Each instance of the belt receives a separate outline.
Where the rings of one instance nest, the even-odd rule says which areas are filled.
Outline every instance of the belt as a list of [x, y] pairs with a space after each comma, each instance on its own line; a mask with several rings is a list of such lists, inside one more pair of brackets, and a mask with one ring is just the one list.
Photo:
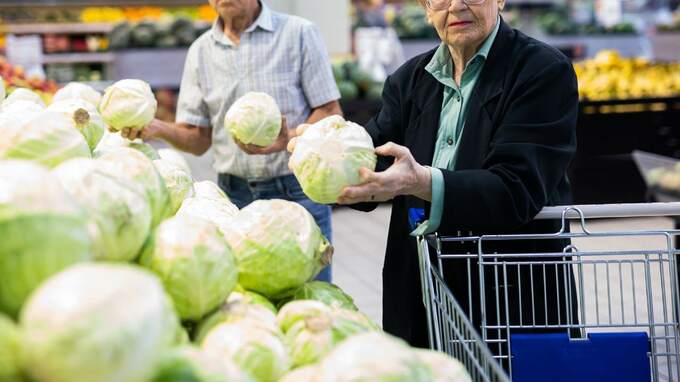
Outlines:
[[267, 179], [259, 180], [250, 180], [236, 176], [222, 173], [224, 174], [219, 174], [219, 178], [224, 178], [228, 183], [233, 182], [243, 184], [247, 184], [251, 188], [257, 188], [258, 186], [275, 184], [284, 181], [291, 180], [296, 181], [294, 174], [289, 174]]

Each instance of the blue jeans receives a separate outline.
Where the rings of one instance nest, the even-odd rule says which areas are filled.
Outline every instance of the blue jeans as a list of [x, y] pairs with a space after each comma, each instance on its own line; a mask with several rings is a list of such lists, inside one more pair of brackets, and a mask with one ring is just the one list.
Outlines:
[[[218, 183], [220, 187], [239, 208], [243, 208], [255, 200], [260, 199], [282, 199], [297, 202], [308, 210], [313, 216], [317, 224], [326, 238], [332, 243], [331, 210], [330, 206], [319, 204], [312, 201], [304, 194], [300, 185], [294, 175], [288, 175], [258, 182], [250, 182], [241, 178], [224, 174], [219, 174]], [[332, 276], [331, 264], [322, 270], [316, 278], [316, 280], [331, 282]]]

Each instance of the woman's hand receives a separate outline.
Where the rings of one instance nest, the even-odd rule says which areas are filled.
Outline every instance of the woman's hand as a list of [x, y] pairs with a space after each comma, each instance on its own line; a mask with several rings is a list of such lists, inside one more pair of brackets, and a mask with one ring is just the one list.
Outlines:
[[361, 202], [376, 202], [390, 200], [399, 195], [413, 195], [427, 201], [431, 200], [431, 174], [429, 169], [417, 163], [408, 148], [390, 142], [375, 149], [376, 154], [383, 156], [391, 156], [395, 158], [393, 165], [383, 172], [375, 172], [365, 168], [360, 168], [360, 177], [365, 183], [355, 186], [346, 187], [337, 202], [341, 204], [353, 204]]
[[282, 117], [282, 122], [281, 129], [274, 143], [270, 146], [264, 147], [244, 143], [235, 138], [234, 141], [240, 149], [250, 155], [261, 155], [284, 151], [289, 143], [296, 135], [295, 130], [288, 130], [285, 117]]

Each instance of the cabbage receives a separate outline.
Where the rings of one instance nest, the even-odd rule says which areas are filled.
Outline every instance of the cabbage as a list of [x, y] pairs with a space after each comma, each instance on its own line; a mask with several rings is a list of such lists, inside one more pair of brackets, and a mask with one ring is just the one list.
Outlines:
[[253, 379], [232, 361], [218, 358], [210, 355], [193, 346], [185, 346], [167, 351], [164, 355], [154, 377], [150, 382], [249, 382]]
[[156, 227], [165, 216], [168, 207], [169, 197], [165, 183], [150, 159], [137, 150], [125, 147], [121, 147], [105, 152], [98, 160], [101, 170], [112, 176], [121, 177], [136, 184], [137, 190], [145, 194], [150, 205], [152, 216], [152, 227]]
[[319, 281], [310, 281], [293, 291], [293, 292], [289, 300], [315, 300], [323, 302], [331, 306], [338, 306], [347, 309], [354, 310], [358, 310], [351, 296], [347, 295], [344, 291], [335, 285], [327, 282]]
[[364, 316], [357, 312], [347, 310], [340, 308], [331, 308], [321, 302], [308, 300], [300, 300], [289, 303], [283, 307], [277, 316], [277, 321], [285, 334], [286, 343], [290, 350], [293, 367], [301, 366], [316, 363], [334, 347], [349, 336], [366, 331], [374, 330], [374, 325]]
[[155, 160], [160, 158], [155, 149], [150, 145], [138, 138], [132, 141], [122, 137], [119, 132], [112, 133], [106, 130], [101, 140], [93, 152], [94, 157], [99, 157], [117, 148], [124, 147], [132, 148], [141, 152], [148, 158], [152, 160]]
[[316, 365], [308, 365], [308, 366], [297, 368], [287, 373], [284, 377], [279, 380], [279, 382], [318, 382], [315, 377], [316, 375]]
[[58, 180], [46, 168], [26, 161], [0, 161], [0, 242], [0, 311], [16, 316], [29, 294], [45, 279], [71, 265], [91, 258], [91, 245], [90, 231], [86, 214], [70, 195], [62, 188]]
[[316, 376], [318, 381], [331, 382], [429, 382], [433, 380], [429, 367], [417, 359], [413, 350], [404, 342], [396, 338], [383, 333], [375, 332], [367, 332], [352, 336], [341, 343], [325, 357], [319, 365]]
[[184, 200], [180, 208], [177, 212], [177, 215], [182, 215], [191, 216], [207, 220], [216, 225], [225, 236], [231, 229], [234, 224], [235, 218], [239, 211], [237, 207], [231, 203], [228, 199], [211, 199], [195, 197], [191, 197]]
[[78, 131], [74, 120], [54, 111], [43, 111], [27, 122], [9, 129], [3, 129], [3, 138], [0, 142], [0, 159], [27, 159], [51, 167], [55, 166], [69, 159], [79, 157], [91, 157], [90, 150], [85, 139]]
[[235, 258], [219, 230], [210, 222], [200, 219], [184, 216], [177, 216], [164, 221], [155, 232], [153, 249], [144, 254], [140, 262], [160, 276], [167, 291], [173, 299], [177, 312], [182, 319], [197, 320], [220, 305], [234, 289], [237, 281], [237, 267]]
[[19, 329], [8, 317], [0, 314], [0, 381], [20, 381], [20, 359], [19, 359], [21, 340]]
[[106, 130], [106, 126], [101, 116], [95, 107], [86, 101], [75, 99], [65, 99], [61, 101], [54, 102], [46, 109], [49, 110], [59, 112], [74, 120], [75, 126], [85, 138], [90, 150], [94, 150]]
[[279, 333], [265, 326], [258, 324], [251, 320], [244, 320], [234, 323], [222, 323], [213, 328], [207, 335], [202, 344], [202, 349], [207, 352], [222, 359], [232, 360], [244, 370], [249, 373], [259, 382], [275, 382], [287, 372], [290, 366], [287, 352]]
[[53, 103], [65, 100], [75, 99], [84, 101], [89, 103], [96, 109], [99, 104], [102, 97], [101, 93], [100, 93], [90, 86], [79, 82], [70, 82], [56, 92], [52, 99]]
[[298, 203], [282, 200], [257, 200], [238, 212], [234, 222], [225, 233], [228, 241], [236, 254], [239, 266], [239, 283], [245, 288], [259, 293], [273, 299], [286, 291], [300, 286], [314, 277], [325, 266], [330, 263], [333, 248], [323, 236], [312, 215]]
[[141, 268], [126, 264], [92, 264], [74, 266], [54, 276], [44, 283], [30, 298], [20, 320], [24, 335], [24, 353], [27, 370], [35, 380], [58, 382], [89, 382], [108, 381], [145, 382], [151, 378], [163, 352], [172, 345], [179, 322], [172, 309], [172, 305], [160, 282], [155, 276]]
[[99, 169], [97, 160], [78, 158], [66, 162], [57, 167], [53, 172], [59, 179], [63, 187], [83, 205], [99, 229], [94, 241], [94, 254], [97, 259], [111, 261], [131, 261], [137, 256], [150, 232], [151, 220], [151, 212], [145, 194], [140, 192], [136, 186], [123, 177], [108, 174]]
[[157, 102], [149, 84], [141, 80], [131, 79], [125, 79], [117, 82], [107, 88], [99, 104], [99, 109], [103, 118], [108, 125], [115, 130], [119, 131], [125, 128], [132, 128], [141, 130], [153, 120], [157, 107]]
[[433, 377], [432, 382], [472, 382], [472, 379], [468, 373], [464, 365], [455, 359], [443, 353], [431, 350], [417, 349], [414, 350], [418, 359], [429, 367]]
[[24, 100], [19, 100], [12, 103], [6, 107], [0, 108], [0, 130], [8, 129], [11, 131], [18, 131], [28, 122], [36, 116], [43, 112], [45, 108], [33, 102]]
[[201, 343], [209, 332], [216, 326], [221, 323], [233, 323], [247, 319], [255, 321], [259, 324], [277, 330], [278, 328], [276, 321], [276, 310], [272, 304], [262, 296], [251, 292], [235, 292], [231, 293], [225, 303], [220, 306], [219, 310], [202, 320], [196, 329], [195, 339], [197, 343]]
[[282, 123], [282, 118], [281, 113], [274, 99], [266, 93], [258, 92], [249, 92], [233, 103], [226, 113], [224, 122], [225, 128], [235, 138], [243, 143], [266, 147], [273, 144], [281, 131]]
[[43, 108], [46, 106], [44, 102], [40, 96], [36, 93], [31, 90], [24, 88], [17, 88], [8, 95], [4, 100], [2, 104], [3, 109], [7, 107], [13, 103], [17, 101], [27, 101], [35, 103]]
[[327, 204], [335, 203], [345, 187], [362, 183], [359, 174], [359, 169], [364, 167], [374, 171], [377, 159], [371, 138], [364, 128], [357, 124], [344, 120], [341, 116], [332, 115], [308, 127], [298, 139], [289, 163], [305, 194], [315, 202]]
[[168, 216], [173, 216], [179, 209], [185, 199], [192, 196], [194, 192], [193, 187], [193, 181], [190, 173], [186, 171], [172, 162], [161, 159], [153, 160], [153, 163], [159, 173], [162, 177], [167, 188], [170, 202], [166, 214]]
[[176, 150], [168, 148], [163, 148], [156, 151], [161, 159], [171, 162], [184, 170], [190, 174], [192, 173], [191, 168], [187, 162], [183, 155]]
[[218, 185], [211, 181], [194, 182], [195, 196], [199, 198], [218, 199], [229, 199], [227, 195], [224, 192]]

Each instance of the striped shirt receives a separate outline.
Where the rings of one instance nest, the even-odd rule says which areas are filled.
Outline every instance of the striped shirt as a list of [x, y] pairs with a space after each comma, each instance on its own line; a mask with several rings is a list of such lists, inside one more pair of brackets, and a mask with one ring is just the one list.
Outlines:
[[249, 91], [265, 92], [274, 98], [286, 119], [289, 128], [294, 128], [305, 122], [313, 109], [340, 98], [332, 73], [330, 62], [325, 46], [315, 25], [305, 19], [273, 11], [261, 1], [262, 9], [258, 19], [241, 35], [239, 46], [234, 43], [224, 34], [221, 20], [216, 20], [212, 28], [197, 39], [189, 49], [184, 68], [177, 106], [176, 122], [212, 128], [212, 146], [215, 170], [219, 173], [224, 173], [251, 180], [263, 180], [289, 174], [288, 163], [289, 153], [285, 151], [266, 155], [248, 155], [237, 147], [223, 123], [226, 112], [235, 101]]

